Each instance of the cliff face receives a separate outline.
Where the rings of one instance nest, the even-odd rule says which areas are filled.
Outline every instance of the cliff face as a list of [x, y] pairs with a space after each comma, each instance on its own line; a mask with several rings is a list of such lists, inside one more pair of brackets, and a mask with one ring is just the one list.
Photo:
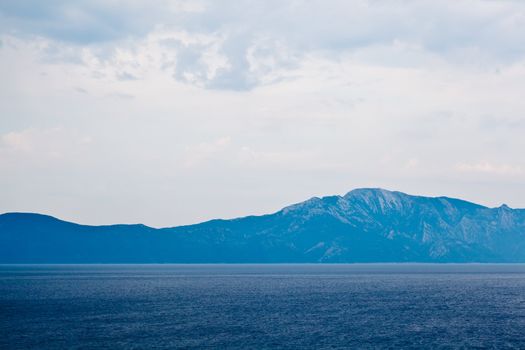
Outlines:
[[248, 217], [231, 220], [215, 220], [195, 225], [161, 229], [155, 229], [140, 225], [86, 226], [69, 223], [42, 215], [13, 213], [0, 215], [0, 262], [71, 262], [157, 263], [170, 262], [417, 262], [525, 262], [525, 210], [506, 207], [489, 208], [461, 200], [443, 197], [437, 198], [421, 197], [378, 189], [356, 189], [343, 196], [315, 198], [285, 208], [274, 214]]
[[524, 242], [525, 238], [525, 210], [513, 210], [505, 206], [493, 209], [460, 200], [443, 197], [439, 198], [418, 197], [379, 189], [359, 189], [350, 192], [344, 196], [317, 198], [286, 208], [281, 212], [283, 216], [292, 216], [296, 230], [307, 230], [312, 222], [323, 221], [322, 230], [327, 233], [321, 236], [333, 236], [330, 242], [323, 241], [322, 247], [330, 247], [320, 259], [354, 261], [353, 257], [360, 256], [359, 261], [367, 261], [370, 256], [376, 261], [520, 261], [525, 258]]

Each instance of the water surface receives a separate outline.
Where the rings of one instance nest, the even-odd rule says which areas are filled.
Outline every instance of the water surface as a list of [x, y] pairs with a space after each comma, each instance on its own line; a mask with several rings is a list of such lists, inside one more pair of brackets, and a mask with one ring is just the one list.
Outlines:
[[0, 265], [0, 349], [53, 348], [94, 349], [162, 348], [297, 349], [389, 348], [525, 348], [525, 265], [453, 264], [440, 265], [424, 264], [354, 264], [348, 265]]

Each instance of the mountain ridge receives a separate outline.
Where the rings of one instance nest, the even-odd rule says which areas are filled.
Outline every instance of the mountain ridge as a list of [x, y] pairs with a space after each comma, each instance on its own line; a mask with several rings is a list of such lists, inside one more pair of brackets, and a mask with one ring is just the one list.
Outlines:
[[20, 213], [0, 214], [0, 262], [113, 262], [117, 263], [178, 262], [196, 263], [237, 262], [416, 262], [525, 262], [525, 209], [512, 209], [505, 205], [491, 208], [457, 198], [413, 196], [397, 191], [390, 191], [378, 188], [362, 188], [353, 190], [341, 196], [313, 197], [305, 201], [290, 205], [270, 214], [242, 217], [228, 220], [216, 219], [196, 224], [156, 229], [142, 224], [93, 226], [76, 224], [42, 214]]

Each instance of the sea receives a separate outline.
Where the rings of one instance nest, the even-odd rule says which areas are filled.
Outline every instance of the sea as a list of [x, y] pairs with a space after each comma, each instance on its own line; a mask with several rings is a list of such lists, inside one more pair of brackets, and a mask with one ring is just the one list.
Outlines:
[[350, 264], [214, 265], [0, 265], [0, 349], [471, 349], [525, 349], [525, 265], [503, 264]]

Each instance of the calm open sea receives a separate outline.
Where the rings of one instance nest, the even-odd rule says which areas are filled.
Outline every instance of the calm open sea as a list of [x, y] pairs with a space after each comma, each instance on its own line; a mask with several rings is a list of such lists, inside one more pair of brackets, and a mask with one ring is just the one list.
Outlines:
[[0, 349], [46, 349], [50, 348], [89, 349], [171, 348], [284, 349], [405, 348], [525, 348], [525, 265], [494, 265], [359, 264], [355, 265], [64, 265], [0, 266]]

